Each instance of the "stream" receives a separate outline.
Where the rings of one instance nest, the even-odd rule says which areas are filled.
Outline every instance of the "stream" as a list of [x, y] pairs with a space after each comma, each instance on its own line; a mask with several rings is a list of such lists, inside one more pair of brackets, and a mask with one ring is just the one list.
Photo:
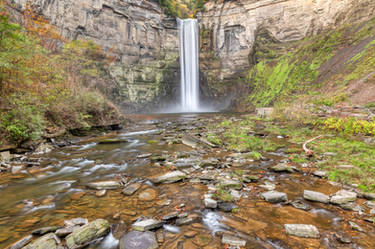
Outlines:
[[[154, 115], [131, 115], [132, 123], [120, 131], [98, 134], [72, 139], [71, 145], [55, 149], [48, 153], [26, 155], [28, 162], [38, 162], [14, 174], [9, 172], [0, 174], [0, 248], [4, 248], [27, 235], [37, 228], [63, 225], [65, 220], [80, 217], [86, 218], [90, 221], [100, 218], [108, 220], [111, 224], [111, 231], [106, 237], [87, 246], [86, 248], [118, 248], [119, 240], [122, 235], [131, 229], [132, 224], [141, 216], [159, 219], [167, 214], [178, 212], [181, 217], [193, 217], [190, 223], [177, 224], [173, 221], [166, 222], [163, 227], [154, 230], [160, 248], [226, 248], [222, 243], [222, 235], [228, 233], [247, 242], [245, 248], [375, 248], [375, 226], [370, 223], [356, 221], [356, 212], [343, 210], [339, 206], [315, 202], [308, 202], [302, 199], [303, 190], [313, 190], [330, 195], [343, 188], [332, 184], [326, 180], [299, 172], [287, 173], [271, 172], [269, 168], [286, 159], [287, 155], [282, 150], [266, 153], [262, 161], [243, 160], [232, 155], [234, 153], [220, 148], [193, 148], [179, 142], [179, 134], [198, 135], [207, 131], [208, 124], [233, 117], [239, 119], [243, 116], [239, 114], [156, 114]], [[218, 191], [216, 184], [217, 179], [231, 179], [235, 170], [260, 176], [260, 180], [244, 183], [232, 192], [234, 208], [207, 208], [204, 202], [205, 194]], [[88, 187], [89, 183], [107, 180], [122, 182], [141, 182], [139, 189], [133, 195], [124, 195], [121, 188], [108, 190], [104, 193]], [[295, 237], [286, 234], [283, 224], [310, 224], [316, 226], [320, 233], [320, 239]], [[184, 180], [167, 184], [153, 184], [149, 179], [176, 169], [183, 172], [188, 176]], [[261, 193], [267, 191], [259, 185], [265, 185], [287, 194], [289, 203], [268, 203], [260, 197]], [[355, 231], [348, 225], [348, 220], [355, 220], [364, 231]], [[346, 244], [338, 242], [336, 234], [343, 234], [352, 241]], [[120, 143], [100, 143], [109, 139], [121, 139], [127, 141]], [[289, 142], [283, 137], [275, 137], [282, 145], [290, 146]], [[305, 210], [295, 207], [290, 201], [308, 206]], [[211, 162], [205, 167], [199, 166], [202, 161]], [[358, 203], [362, 204], [366, 200], [358, 199]]]

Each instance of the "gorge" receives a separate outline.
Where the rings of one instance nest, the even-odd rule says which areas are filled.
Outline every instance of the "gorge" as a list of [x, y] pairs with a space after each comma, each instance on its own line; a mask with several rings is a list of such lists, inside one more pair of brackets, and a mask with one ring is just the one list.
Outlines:
[[375, 249], [375, 1], [369, 0], [0, 0], [0, 247], [8, 249], [140, 249], [174, 248], [179, 249], [306, 249]]

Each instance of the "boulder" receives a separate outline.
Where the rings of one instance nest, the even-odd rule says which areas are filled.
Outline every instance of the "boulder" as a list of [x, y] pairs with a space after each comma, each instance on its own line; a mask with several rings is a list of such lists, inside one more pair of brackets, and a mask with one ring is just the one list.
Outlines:
[[185, 178], [186, 178], [186, 174], [180, 171], [172, 171], [160, 176], [149, 179], [154, 183], [173, 183], [181, 180]]
[[154, 249], [158, 248], [158, 244], [156, 240], [155, 235], [153, 232], [148, 231], [144, 232], [136, 231], [130, 231], [130, 232], [126, 234], [120, 239], [119, 246], [120, 249]]
[[287, 201], [287, 194], [285, 193], [274, 191], [267, 191], [269, 192], [262, 193], [262, 197], [268, 202], [275, 203]]
[[329, 203], [330, 199], [329, 196], [326, 195], [322, 193], [313, 191], [305, 190], [304, 191], [303, 198], [310, 201], [325, 203]]
[[58, 244], [60, 243], [60, 239], [53, 233], [49, 233], [43, 236], [31, 243], [24, 247], [22, 248], [25, 249], [57, 249]]
[[320, 236], [320, 234], [318, 230], [315, 226], [311, 225], [301, 224], [285, 224], [284, 226], [288, 235], [291, 235], [304, 238], [319, 238]]
[[344, 190], [340, 190], [331, 197], [330, 202], [333, 204], [339, 205], [344, 204], [349, 202], [353, 202], [357, 199], [357, 195], [355, 192]]
[[81, 248], [88, 244], [94, 240], [104, 236], [108, 234], [109, 230], [109, 223], [107, 220], [101, 219], [97, 219], [77, 229], [72, 233], [66, 237], [66, 244], [69, 249], [74, 249]]

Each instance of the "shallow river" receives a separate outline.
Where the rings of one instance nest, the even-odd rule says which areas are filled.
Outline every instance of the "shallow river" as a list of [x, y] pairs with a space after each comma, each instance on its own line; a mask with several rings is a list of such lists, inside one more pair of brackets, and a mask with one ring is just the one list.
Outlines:
[[[4, 248], [28, 234], [33, 230], [41, 227], [62, 225], [64, 220], [77, 217], [84, 217], [90, 220], [101, 218], [109, 220], [111, 224], [111, 233], [101, 241], [89, 246], [89, 248], [118, 248], [118, 237], [131, 228], [132, 223], [140, 216], [159, 218], [169, 213], [176, 211], [194, 214], [199, 218], [191, 224], [180, 226], [170, 223], [157, 230], [160, 248], [225, 248], [221, 243], [222, 232], [229, 232], [248, 241], [245, 248], [375, 248], [375, 231], [373, 225], [359, 223], [366, 232], [358, 232], [351, 229], [346, 220], [356, 217], [353, 211], [345, 211], [335, 206], [317, 203], [309, 203], [311, 209], [307, 211], [295, 208], [291, 205], [271, 204], [259, 199], [259, 192], [264, 191], [257, 186], [265, 182], [276, 184], [276, 190], [287, 193], [289, 200], [302, 200], [301, 196], [305, 189], [331, 194], [342, 188], [328, 184], [326, 180], [299, 173], [288, 174], [272, 173], [266, 169], [287, 157], [282, 151], [266, 154], [267, 160], [259, 162], [234, 163], [231, 168], [212, 169], [184, 168], [191, 178], [176, 183], [155, 185], [146, 179], [169, 171], [177, 165], [150, 162], [150, 155], [164, 155], [175, 160], [183, 152], [200, 160], [207, 158], [217, 158], [221, 164], [227, 161], [227, 156], [231, 153], [219, 148], [204, 150], [197, 150], [179, 143], [174, 143], [178, 134], [205, 132], [205, 128], [210, 121], [229, 119], [232, 115], [216, 114], [182, 115], [132, 115], [133, 123], [121, 131], [73, 139], [72, 145], [56, 149], [46, 154], [36, 155], [28, 155], [28, 159], [40, 160], [40, 166], [29, 167], [17, 174], [6, 173], [0, 176], [0, 247]], [[238, 206], [235, 212], [225, 212], [215, 209], [205, 209], [203, 198], [212, 184], [199, 176], [206, 174], [218, 174], [229, 173], [239, 169], [263, 176], [259, 182], [245, 184], [241, 190], [242, 198], [234, 203]], [[142, 182], [142, 186], [133, 196], [125, 196], [120, 189], [107, 191], [103, 197], [96, 196], [97, 191], [87, 187], [87, 183], [102, 180], [114, 180], [121, 181], [137, 178]], [[286, 235], [283, 225], [289, 223], [315, 224], [321, 234], [321, 239], [304, 239]], [[352, 239], [353, 243], [346, 245], [337, 243], [333, 237], [334, 232], [343, 232]], [[128, 143], [108, 144], [98, 144], [108, 138], [128, 139]], [[151, 189], [148, 199], [140, 199], [138, 194]], [[178, 163], [188, 163], [188, 159], [182, 156]], [[279, 137], [281, 143], [289, 146], [288, 142]], [[241, 118], [240, 114], [234, 117]]]

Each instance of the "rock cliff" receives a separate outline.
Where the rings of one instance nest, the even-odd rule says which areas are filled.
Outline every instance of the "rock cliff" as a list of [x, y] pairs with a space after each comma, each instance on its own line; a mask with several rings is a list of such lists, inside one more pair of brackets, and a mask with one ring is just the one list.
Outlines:
[[[61, 31], [62, 36], [69, 39], [89, 39], [102, 46], [108, 54], [116, 58], [110, 69], [110, 73], [117, 85], [119, 95], [116, 101], [131, 110], [139, 110], [151, 105], [155, 107], [155, 103], [162, 105], [165, 100], [177, 95], [176, 86], [179, 82], [178, 41], [176, 19], [168, 17], [164, 14], [157, 1], [147, 0], [56, 0], [33, 0], [33, 10], [46, 18]], [[19, 14], [25, 7], [27, 0], [8, 0]]]
[[[345, 23], [359, 22], [367, 20], [375, 14], [375, 2], [371, 0], [243, 0], [235, 1], [225, 0], [220, 3], [213, 1], [208, 2], [205, 6], [205, 11], [198, 14], [201, 33], [201, 52], [200, 57], [203, 80], [207, 81], [204, 85], [208, 87], [207, 91], [217, 96], [223, 95], [228, 92], [228, 87], [232, 87], [230, 91], [235, 95], [234, 91], [243, 91], [233, 84], [239, 77], [245, 77], [242, 73], [256, 63], [259, 58], [254, 57], [256, 50], [260, 49], [257, 44], [261, 46], [265, 43], [281, 44], [302, 39], [308, 36], [315, 35], [329, 29], [334, 29]], [[280, 48], [276, 44], [273, 48], [273, 53], [277, 53]]]

